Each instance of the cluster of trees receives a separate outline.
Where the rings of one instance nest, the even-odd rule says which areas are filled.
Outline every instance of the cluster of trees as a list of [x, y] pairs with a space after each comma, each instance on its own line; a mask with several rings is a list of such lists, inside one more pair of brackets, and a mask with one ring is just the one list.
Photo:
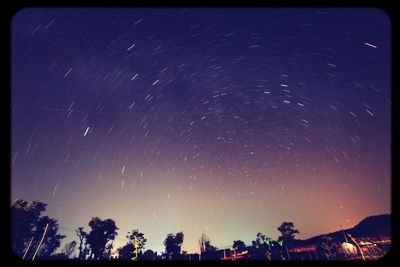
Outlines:
[[[163, 243], [166, 251], [160, 255], [151, 250], [144, 251], [147, 240], [139, 230], [135, 229], [127, 233], [126, 237], [129, 241], [123, 246], [116, 249], [116, 256], [112, 257], [112, 252], [114, 247], [113, 242], [118, 234], [118, 228], [114, 220], [110, 219], [103, 220], [98, 217], [94, 217], [88, 222], [89, 231], [85, 231], [84, 227], [80, 227], [75, 230], [78, 240], [67, 243], [60, 252], [56, 252], [65, 236], [58, 233], [60, 228], [56, 219], [50, 218], [41, 214], [46, 210], [46, 204], [38, 201], [27, 202], [19, 198], [11, 207], [12, 230], [11, 234], [12, 248], [15, 254], [24, 259], [67, 259], [90, 260], [109, 260], [113, 259], [124, 260], [157, 260], [161, 259], [174, 260], [184, 260], [193, 255], [200, 260], [217, 260], [221, 258], [219, 249], [212, 245], [210, 239], [203, 233], [199, 240], [200, 254], [188, 255], [186, 251], [182, 251], [182, 246], [184, 239], [184, 235], [181, 231], [175, 234], [169, 233]], [[250, 248], [253, 259], [283, 259], [282, 244], [289, 247], [295, 236], [299, 232], [291, 222], [283, 222], [278, 229], [282, 234], [276, 242], [262, 233], [258, 233]], [[234, 240], [231, 250], [238, 254], [248, 249], [242, 240]]]
[[[29, 203], [21, 199], [17, 199], [11, 208], [11, 234], [12, 248], [15, 253], [22, 258], [30, 259], [35, 258], [47, 258], [54, 254], [55, 250], [60, 246], [61, 240], [66, 236], [58, 234], [59, 228], [57, 220], [41, 215], [46, 209], [46, 204], [38, 201], [33, 201]], [[40, 243], [45, 229], [46, 229], [46, 235], [42, 242]], [[36, 250], [40, 245], [40, 250]]]
[[[261, 233], [257, 233], [255, 241], [253, 239], [251, 246], [247, 246], [242, 240], [234, 240], [230, 250], [236, 255], [247, 251], [253, 260], [283, 260], [287, 259], [287, 250], [291, 248], [295, 239], [295, 234], [299, 233], [292, 222], [284, 222], [277, 228], [281, 233], [281, 234], [277, 241]], [[222, 256], [219, 249], [211, 244], [210, 239], [203, 233], [199, 240], [200, 252], [200, 256], [202, 260], [219, 260]]]

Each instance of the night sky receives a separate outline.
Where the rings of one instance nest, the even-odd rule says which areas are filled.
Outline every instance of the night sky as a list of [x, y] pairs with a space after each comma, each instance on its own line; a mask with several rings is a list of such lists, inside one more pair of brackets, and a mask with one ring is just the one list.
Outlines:
[[78, 240], [73, 229], [87, 225], [92, 216], [114, 219], [120, 229], [114, 248], [127, 243], [126, 233], [137, 227], [148, 239], [147, 249], [164, 251], [163, 241], [168, 233], [185, 232], [183, 250], [198, 252], [198, 240], [204, 232], [215, 246], [226, 247], [239, 238], [249, 244], [260, 231], [275, 239], [279, 234], [276, 228], [284, 221], [292, 221], [300, 233], [297, 238], [305, 238], [353, 226], [367, 216], [390, 212], [391, 80], [390, 19], [378, 9], [212, 8], [37, 8], [21, 10], [12, 20], [12, 86], [11, 90], [12, 154], [12, 199], [39, 200], [48, 204], [47, 215], [58, 219], [67, 241]]

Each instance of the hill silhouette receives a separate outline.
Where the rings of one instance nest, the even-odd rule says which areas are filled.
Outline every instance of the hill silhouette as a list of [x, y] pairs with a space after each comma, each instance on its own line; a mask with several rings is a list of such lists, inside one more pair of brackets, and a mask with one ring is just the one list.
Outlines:
[[[355, 238], [367, 238], [391, 237], [391, 214], [383, 214], [381, 215], [376, 215], [367, 217], [361, 221], [355, 226], [347, 229], [343, 229], [345, 234], [349, 234]], [[323, 237], [326, 236], [333, 238], [332, 242], [344, 242], [345, 240], [342, 230], [334, 232], [320, 235], [303, 240], [296, 240], [297, 245], [308, 245], [315, 244], [323, 242]]]

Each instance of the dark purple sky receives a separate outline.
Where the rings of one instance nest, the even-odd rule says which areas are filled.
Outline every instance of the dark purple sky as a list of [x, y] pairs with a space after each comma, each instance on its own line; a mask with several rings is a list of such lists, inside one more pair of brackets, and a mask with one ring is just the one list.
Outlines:
[[181, 231], [185, 233], [184, 250], [197, 251], [197, 239], [205, 232], [216, 246], [225, 246], [240, 238], [249, 244], [259, 231], [277, 239], [277, 228], [282, 221], [293, 221], [303, 238], [339, 229], [340, 224], [350, 228], [366, 216], [390, 212], [390, 116], [391, 102], [390, 19], [378, 9], [345, 9], [191, 8], [104, 8], [24, 9], [13, 18], [12, 29], [12, 199], [40, 200], [48, 204], [48, 214], [57, 218], [69, 240], [75, 238], [73, 228], [86, 226], [92, 216], [114, 219], [120, 229], [115, 247], [124, 244], [127, 231], [137, 227], [146, 234], [149, 249], [161, 251], [167, 233]]

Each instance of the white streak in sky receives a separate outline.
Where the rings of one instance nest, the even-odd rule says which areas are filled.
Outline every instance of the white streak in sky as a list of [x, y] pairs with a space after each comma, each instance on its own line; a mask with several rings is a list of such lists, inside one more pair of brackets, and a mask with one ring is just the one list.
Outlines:
[[369, 46], [373, 48], [377, 48], [378, 47], [374, 45], [366, 42], [365, 45]]
[[46, 31], [55, 20], [53, 19], [50, 23], [45, 26]]
[[357, 115], [350, 111], [349, 112], [350, 114], [356, 118], [357, 118]]
[[134, 44], [130, 46], [127, 50], [128, 51], [129, 51], [136, 45]]
[[142, 21], [143, 21], [143, 18], [140, 19], [133, 24], [136, 26], [138, 24]]
[[374, 116], [374, 114], [370, 111], [367, 109], [366, 108], [366, 112], [370, 114], [372, 116]]
[[12, 163], [13, 165], [17, 157], [18, 153], [17, 151], [12, 161]]
[[131, 79], [132, 80], [134, 80], [138, 75], [138, 73], [134, 75]]
[[55, 194], [58, 187], [58, 184], [54, 187], [53, 192], [53, 197], [55, 197]]
[[72, 66], [67, 72], [64, 77], [66, 78], [71, 71], [72, 70]]
[[68, 153], [65, 160], [65, 163], [67, 163], [69, 159], [70, 153]]
[[53, 191], [53, 197], [55, 197], [55, 195], [60, 183], [60, 179], [58, 179], [57, 183], [54, 188]]
[[68, 109], [66, 110], [71, 111], [72, 108], [74, 104], [74, 101], [72, 101], [72, 102]]
[[91, 127], [87, 127], [86, 132], [85, 130], [84, 136], [86, 136], [90, 128]]

